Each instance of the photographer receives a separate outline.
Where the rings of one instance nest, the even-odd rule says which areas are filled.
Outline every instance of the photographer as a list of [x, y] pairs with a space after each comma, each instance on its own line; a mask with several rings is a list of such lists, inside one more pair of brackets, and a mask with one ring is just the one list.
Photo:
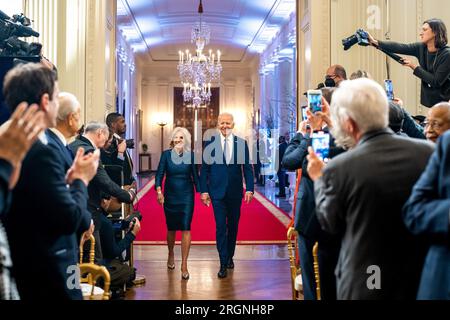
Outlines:
[[123, 288], [124, 284], [131, 284], [135, 277], [135, 270], [131, 267], [121, 261], [120, 255], [131, 246], [141, 228], [138, 218], [134, 218], [126, 225], [124, 225], [127, 231], [124, 238], [117, 242], [116, 241], [115, 232], [111, 221], [107, 217], [107, 211], [111, 200], [109, 196], [103, 193], [102, 197], [101, 208], [101, 213], [95, 214], [95, 228], [99, 233], [99, 237], [101, 245], [101, 251], [103, 259], [99, 262], [109, 270], [111, 278], [111, 290], [114, 292]]
[[120, 175], [110, 174], [111, 179], [120, 185], [131, 186], [135, 188], [136, 182], [133, 173], [133, 163], [131, 158], [126, 149], [134, 149], [134, 140], [127, 140], [123, 139], [126, 132], [126, 125], [125, 118], [118, 113], [110, 113], [106, 119], [106, 123], [113, 134], [113, 140], [110, 146], [107, 150], [102, 152], [101, 156], [102, 162], [106, 165], [118, 165], [123, 167], [123, 171], [124, 181], [121, 181]]
[[420, 36], [421, 42], [410, 44], [402, 44], [394, 42], [375, 40], [369, 33], [369, 41], [371, 45], [391, 53], [396, 53], [414, 56], [419, 60], [419, 66], [407, 59], [403, 59], [403, 64], [414, 71], [414, 75], [422, 80], [421, 97], [421, 103], [427, 107], [431, 107], [440, 102], [450, 100], [450, 48], [447, 47], [448, 41], [446, 25], [439, 19], [432, 19], [424, 22]]

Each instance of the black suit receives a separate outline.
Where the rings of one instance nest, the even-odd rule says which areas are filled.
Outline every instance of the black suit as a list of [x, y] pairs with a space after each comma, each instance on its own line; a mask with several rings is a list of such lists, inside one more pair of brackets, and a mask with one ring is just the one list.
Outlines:
[[[332, 160], [326, 167], [322, 178], [315, 182], [316, 210], [320, 223], [325, 230], [332, 233], [344, 233], [338, 264], [336, 270], [338, 299], [350, 300], [359, 299], [387, 299], [392, 300], [415, 299], [425, 252], [419, 241], [408, 232], [402, 220], [402, 208], [410, 195], [413, 187], [424, 170], [433, 151], [433, 146], [427, 142], [395, 136], [389, 129], [366, 134], [356, 148]], [[381, 289], [369, 290], [367, 283], [372, 283], [370, 275], [375, 275], [381, 282]], [[374, 272], [373, 266], [378, 267], [381, 273]]]
[[109, 170], [106, 168], [110, 177], [116, 184], [121, 185], [131, 185], [135, 180], [133, 176], [133, 163], [127, 149], [124, 154], [124, 159], [118, 159], [118, 140], [114, 135], [111, 145], [107, 151], [101, 150], [101, 158], [102, 162], [106, 167], [111, 166], [118, 166], [122, 167], [123, 175], [123, 183], [120, 172], [117, 170]]
[[9, 237], [13, 262], [13, 270], [21, 298], [26, 300], [39, 299], [82, 299], [81, 291], [72, 287], [78, 284], [78, 280], [73, 269], [77, 264], [78, 260], [77, 251], [78, 245], [75, 233], [79, 228], [80, 224], [89, 222], [91, 218], [87, 213], [87, 188], [81, 180], [75, 180], [69, 188], [65, 180], [66, 173], [64, 160], [61, 154], [48, 144], [47, 138], [42, 138], [33, 145], [23, 162], [20, 179], [13, 193], [11, 209], [6, 218], [5, 225]]
[[[132, 203], [132, 198], [128, 191], [121, 189], [121, 187], [111, 180], [104, 168], [102, 162], [100, 161], [96, 176], [93, 179], [89, 185], [88, 191], [89, 193], [89, 199], [88, 206], [89, 210], [93, 213], [101, 212], [101, 202], [103, 193], [110, 195], [117, 198], [121, 202], [128, 203]], [[85, 151], [85, 153], [90, 153], [95, 151], [94, 147], [89, 140], [82, 136], [81, 136], [69, 145], [73, 153], [77, 152], [78, 148], [82, 147]]]
[[11, 199], [9, 188], [9, 180], [13, 172], [13, 168], [10, 162], [7, 161], [3, 159], [0, 159], [0, 218], [5, 214], [3, 213], [7, 212]]

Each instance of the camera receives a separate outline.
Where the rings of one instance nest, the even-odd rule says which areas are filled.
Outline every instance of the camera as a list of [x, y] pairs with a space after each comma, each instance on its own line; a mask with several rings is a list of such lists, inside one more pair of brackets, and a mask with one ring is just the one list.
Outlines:
[[140, 212], [136, 211], [135, 212], [129, 215], [126, 219], [122, 220], [121, 225], [121, 229], [124, 230], [128, 230], [134, 228], [134, 223], [135, 225], [134, 219], [136, 218], [140, 221], [142, 220], [142, 216]]
[[360, 45], [361, 46], [369, 46], [370, 44], [369, 38], [369, 34], [365, 31], [362, 29], [358, 29], [355, 34], [343, 40], [342, 41], [344, 48], [345, 51], [349, 50], [352, 47], [356, 44]]
[[130, 139], [126, 140], [126, 143], [127, 149], [134, 149], [135, 147], [135, 143], [134, 139]]
[[0, 56], [17, 56], [22, 57], [39, 56], [41, 53], [42, 45], [35, 43], [28, 43], [19, 39], [19, 37], [39, 37], [40, 34], [29, 27], [31, 24], [31, 20], [22, 14], [13, 16], [13, 19], [0, 10]]

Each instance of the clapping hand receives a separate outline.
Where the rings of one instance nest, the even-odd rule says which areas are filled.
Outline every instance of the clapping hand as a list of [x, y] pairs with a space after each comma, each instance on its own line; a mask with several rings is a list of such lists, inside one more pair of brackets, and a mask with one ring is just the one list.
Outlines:
[[28, 103], [21, 103], [12, 115], [10, 124], [0, 135], [0, 158], [10, 162], [14, 169], [13, 173], [10, 178], [9, 184], [9, 188], [13, 189], [19, 179], [21, 163], [26, 154], [37, 139], [39, 135], [45, 129], [45, 125], [42, 111], [38, 111], [38, 105], [33, 105], [28, 108]]
[[78, 179], [82, 180], [85, 184], [87, 186], [92, 179], [96, 174], [99, 163], [100, 152], [98, 149], [91, 153], [84, 155], [84, 148], [78, 148], [77, 152], [72, 166], [67, 173], [66, 178], [66, 182], [69, 184]]

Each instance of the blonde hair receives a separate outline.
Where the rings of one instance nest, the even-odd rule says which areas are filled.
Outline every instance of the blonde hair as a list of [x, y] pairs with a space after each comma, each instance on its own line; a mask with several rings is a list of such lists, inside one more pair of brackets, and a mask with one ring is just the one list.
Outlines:
[[190, 151], [191, 149], [191, 135], [187, 129], [182, 127], [178, 127], [174, 129], [171, 135], [170, 146], [171, 149], [175, 148], [174, 147], [174, 139], [177, 134], [181, 133], [184, 139], [184, 151]]

